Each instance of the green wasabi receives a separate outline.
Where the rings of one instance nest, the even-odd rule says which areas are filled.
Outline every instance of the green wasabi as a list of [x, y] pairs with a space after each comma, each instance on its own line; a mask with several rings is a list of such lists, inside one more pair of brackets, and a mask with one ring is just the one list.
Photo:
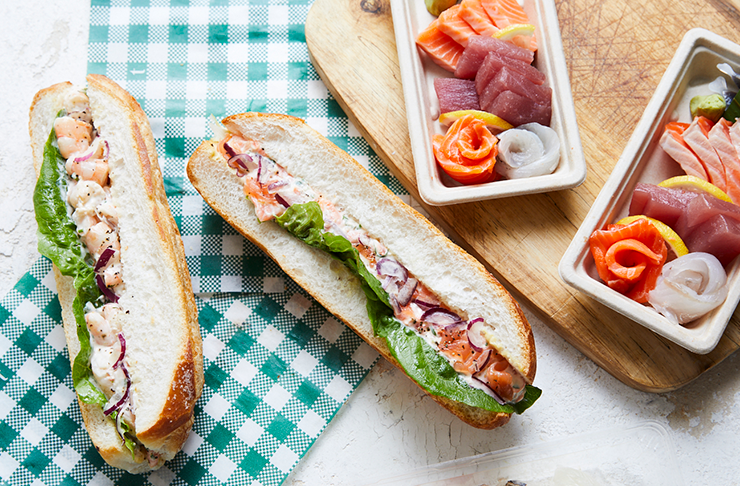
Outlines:
[[699, 116], [703, 116], [714, 122], [718, 121], [722, 116], [725, 110], [725, 99], [719, 94], [711, 94], [713, 95], [701, 96], [695, 96], [690, 101], [690, 109], [692, 118]]

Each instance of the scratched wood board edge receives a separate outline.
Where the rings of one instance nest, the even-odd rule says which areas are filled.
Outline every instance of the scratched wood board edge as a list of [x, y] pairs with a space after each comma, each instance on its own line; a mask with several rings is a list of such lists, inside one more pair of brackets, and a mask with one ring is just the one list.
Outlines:
[[[412, 195], [418, 199], [412, 162], [403, 159], [404, 155], [410, 153], [405, 115], [389, 5], [387, 1], [357, 0], [339, 3], [326, 0], [317, 0], [313, 5], [306, 21], [306, 38], [312, 62], [327, 86], [358, 129], [393, 173]], [[557, 278], [556, 283], [566, 302], [559, 301], [557, 306], [546, 305], [518, 290], [516, 273], [501, 272], [485, 258], [449, 224], [449, 215], [444, 214], [445, 208], [430, 207], [424, 204], [425, 210], [468, 251], [486, 265], [507, 287], [520, 300], [528, 302], [552, 329], [602, 367], [628, 386], [650, 392], [663, 392], [681, 387], [717, 364], [738, 348], [737, 326], [724, 336], [714, 352], [701, 356], [690, 353], [583, 296], [568, 287]], [[348, 86], [342, 72], [331, 65], [341, 55], [336, 46], [342, 46], [342, 52], [352, 51], [351, 42], [358, 39], [358, 46], [382, 46], [389, 63], [395, 62], [395, 70], [390, 77], [397, 85], [390, 89], [390, 94], [400, 98], [399, 119], [388, 120], [386, 127], [404, 128], [393, 136], [365, 123], [361, 91], [357, 86]], [[625, 349], [610, 347], [598, 333], [591, 332], [586, 340], [581, 332], [587, 327], [583, 322], [576, 326], [576, 321], [583, 320], [593, 329], [605, 324], [595, 314], [610, 316], [608, 324], [630, 328], [629, 336], [634, 342]], [[674, 359], [675, 363], [653, 362], [652, 358], [663, 359]], [[363, 73], [371, 78], [381, 73], [377, 70]], [[363, 67], [374, 66], [365, 59]], [[596, 194], [585, 194], [592, 201]], [[333, 25], [333, 29], [325, 29], [327, 23]], [[347, 70], [363, 69], [355, 65]], [[325, 41], [334, 35], [340, 38]], [[342, 37], [343, 33], [355, 34], [347, 36]], [[543, 197], [559, 197], [555, 194]], [[552, 282], [542, 282], [546, 286]]]

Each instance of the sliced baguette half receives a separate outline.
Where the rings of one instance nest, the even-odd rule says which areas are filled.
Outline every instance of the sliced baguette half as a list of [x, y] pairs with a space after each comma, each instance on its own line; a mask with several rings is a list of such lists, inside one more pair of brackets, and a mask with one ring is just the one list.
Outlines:
[[[535, 346], [531, 328], [515, 300], [479, 262], [456, 245], [420, 214], [402, 201], [350, 156], [298, 118], [274, 114], [245, 113], [226, 118], [222, 122], [230, 132], [258, 142], [267, 155], [293, 175], [301, 179], [352, 217], [371, 235], [381, 241], [406, 268], [454, 311], [480, 317], [495, 323], [497, 332], [495, 347], [531, 384], [536, 370]], [[385, 358], [400, 368], [383, 339], [375, 337], [366, 309], [366, 299], [358, 279], [333, 258], [295, 238], [273, 221], [260, 223], [255, 215], [254, 207], [244, 194], [242, 181], [219, 154], [216, 140], [201, 143], [190, 159], [187, 168], [188, 177], [206, 201], [234, 228], [265, 251], [290, 276], [328, 310], [346, 323]], [[431, 395], [434, 399], [470, 425], [489, 429], [505, 424], [511, 414], [491, 412], [442, 397]]]
[[[132, 96], [107, 77], [89, 74], [87, 90], [95, 126], [110, 146], [109, 162], [112, 200], [118, 211], [122, 269], [126, 292], [118, 300], [124, 311], [120, 321], [126, 341], [126, 357], [131, 377], [135, 408], [135, 433], [142, 445], [164, 460], [170, 460], [180, 450], [192, 427], [194, 406], [203, 387], [202, 348], [197, 312], [181, 238], [168, 206], [152, 133], [146, 115]], [[136, 474], [160, 466], [162, 461], [150, 464], [142, 454], [132, 455], [118, 435], [114, 422], [103, 414], [101, 407], [78, 400], [86, 428], [97, 450], [110, 465]], [[44, 146], [52, 128], [54, 119], [68, 93], [80, 89], [69, 83], [59, 83], [37, 93], [31, 106], [29, 127], [34, 164], [38, 175], [42, 163]], [[72, 277], [64, 276], [54, 268], [71, 364], [80, 350], [72, 304], [76, 294]]]

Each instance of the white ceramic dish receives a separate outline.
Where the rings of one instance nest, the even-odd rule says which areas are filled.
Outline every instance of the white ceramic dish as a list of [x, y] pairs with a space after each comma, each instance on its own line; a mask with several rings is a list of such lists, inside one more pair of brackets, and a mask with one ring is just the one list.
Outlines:
[[686, 326], [675, 325], [650, 307], [639, 304], [609, 288], [599, 280], [589, 248], [588, 239], [592, 232], [627, 215], [634, 187], [639, 182], [655, 184], [675, 175], [683, 175], [683, 170], [657, 145], [667, 123], [671, 121], [691, 122], [689, 102], [693, 96], [711, 94], [707, 85], [720, 74], [716, 67], [718, 63], [728, 62], [736, 71], [740, 66], [740, 46], [704, 29], [693, 29], [685, 35], [624, 151], [560, 262], [559, 271], [562, 279], [575, 288], [666, 338], [695, 353], [706, 354], [716, 346], [740, 299], [740, 259], [735, 260], [727, 267], [729, 291], [726, 301], [712, 312]]
[[463, 186], [449, 178], [437, 165], [432, 150], [432, 136], [437, 133], [444, 134], [445, 128], [438, 123], [439, 107], [433, 84], [434, 79], [453, 75], [439, 67], [418, 50], [415, 43], [416, 36], [436, 18], [428, 13], [423, 0], [390, 0], [405, 99], [410, 138], [419, 192], [422, 199], [430, 205], [443, 205], [568, 189], [581, 184], [586, 177], [586, 165], [582, 150], [554, 0], [525, 0], [523, 4], [526, 13], [535, 26], [538, 44], [534, 65], [546, 75], [547, 82], [553, 91], [551, 127], [557, 132], [561, 143], [561, 156], [559, 165], [553, 174], [517, 180], [504, 180], [483, 184]]
[[658, 422], [646, 421], [628, 428], [614, 428], [542, 443], [512, 448], [424, 467], [392, 478], [384, 478], [371, 484], [389, 486], [504, 486], [508, 480], [517, 480], [529, 486], [551, 486], [555, 484], [575, 484], [575, 482], [556, 481], [556, 477], [568, 470], [585, 474], [591, 481], [586, 483], [581, 476], [576, 484], [588, 484], [592, 486], [628, 485], [633, 486], [680, 486], [684, 484], [677, 466], [674, 446], [668, 430]]

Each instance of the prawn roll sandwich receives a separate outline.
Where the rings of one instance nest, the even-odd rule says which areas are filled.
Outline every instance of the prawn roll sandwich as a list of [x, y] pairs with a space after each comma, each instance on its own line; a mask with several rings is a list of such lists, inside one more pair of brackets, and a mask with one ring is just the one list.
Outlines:
[[213, 126], [216, 139], [201, 143], [188, 162], [187, 175], [202, 196], [223, 218], [272, 257], [282, 269], [327, 309], [343, 321], [447, 409], [472, 426], [489, 429], [505, 424], [513, 413], [521, 413], [537, 399], [541, 392], [531, 385], [537, 367], [532, 332], [517, 303], [477, 260], [458, 248], [422, 216], [399, 199], [351, 157], [299, 119], [284, 115], [248, 113], [231, 116]]
[[153, 138], [147, 118], [135, 99], [105, 76], [89, 75], [86, 90], [65, 82], [37, 92], [30, 111], [30, 132], [33, 156], [38, 179], [33, 198], [38, 226], [39, 253], [52, 260], [72, 369], [72, 377], [86, 429], [97, 450], [110, 465], [135, 473], [156, 469], [178, 452], [192, 427], [194, 406], [203, 386], [202, 351], [196, 308], [182, 242], [167, 203]]

